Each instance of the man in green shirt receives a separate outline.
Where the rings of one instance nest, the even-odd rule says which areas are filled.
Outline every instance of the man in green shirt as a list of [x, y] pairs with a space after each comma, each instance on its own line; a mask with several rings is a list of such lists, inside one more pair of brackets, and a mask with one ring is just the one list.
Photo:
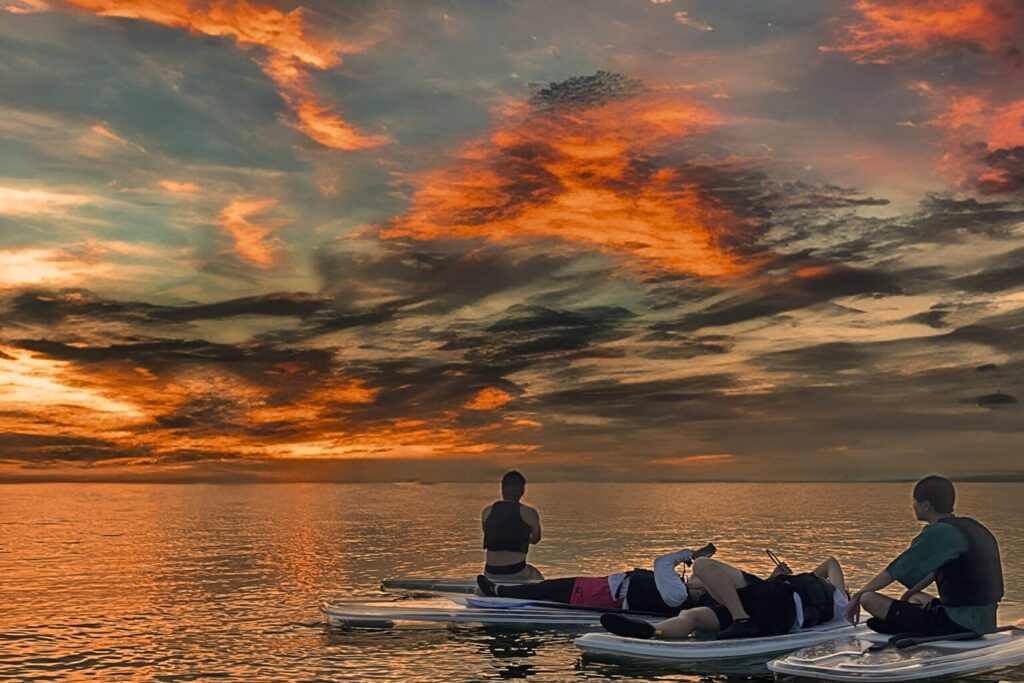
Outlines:
[[[855, 624], [862, 606], [873, 616], [867, 622], [868, 627], [883, 633], [915, 633], [927, 635], [946, 635], [959, 632], [990, 633], [995, 630], [997, 606], [1003, 595], [1003, 582], [998, 544], [989, 530], [977, 521], [953, 515], [955, 489], [948, 479], [932, 475], [921, 480], [914, 486], [913, 505], [917, 520], [928, 523], [907, 549], [851, 597], [846, 617]], [[898, 601], [878, 592], [896, 580], [908, 589]], [[938, 587], [938, 599], [921, 591], [934, 582]]]

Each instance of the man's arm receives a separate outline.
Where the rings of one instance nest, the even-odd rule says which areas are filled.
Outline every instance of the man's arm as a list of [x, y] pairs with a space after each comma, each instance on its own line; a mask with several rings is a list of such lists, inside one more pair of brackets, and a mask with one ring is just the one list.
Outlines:
[[861, 599], [865, 593], [879, 591], [890, 585], [895, 579], [889, 574], [887, 570], [883, 570], [873, 578], [861, 589], [851, 595], [845, 614], [846, 618], [851, 623], [856, 624], [859, 618]]
[[542, 537], [542, 533], [539, 513], [534, 508], [527, 506], [521, 506], [521, 517], [531, 526], [530, 544], [535, 544], [539, 543]]
[[932, 583], [935, 581], [935, 573], [931, 572], [921, 579], [918, 583], [911, 587], [899, 598], [904, 601], [908, 601], [912, 596], [922, 591]]

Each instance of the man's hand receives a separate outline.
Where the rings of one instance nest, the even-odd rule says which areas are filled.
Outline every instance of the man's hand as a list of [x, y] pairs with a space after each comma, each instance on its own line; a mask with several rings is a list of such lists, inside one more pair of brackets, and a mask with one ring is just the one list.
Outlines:
[[859, 624], [860, 615], [862, 592], [858, 592], [851, 595], [845, 613], [846, 619], [853, 625]]
[[774, 578], [781, 575], [791, 575], [793, 572], [787, 564], [783, 562], [777, 565], [773, 570], [769, 578]]

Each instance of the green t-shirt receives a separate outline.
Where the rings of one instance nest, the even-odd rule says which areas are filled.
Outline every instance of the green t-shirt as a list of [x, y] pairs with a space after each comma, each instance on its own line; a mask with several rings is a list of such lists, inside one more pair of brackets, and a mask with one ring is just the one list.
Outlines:
[[[904, 552], [888, 565], [886, 572], [905, 587], [910, 588], [943, 565], [966, 552], [968, 548], [967, 539], [961, 531], [950, 524], [936, 523], [927, 525]], [[996, 628], [997, 602], [981, 606], [944, 606], [947, 615], [955, 622], [966, 629], [982, 634], [993, 632]]]

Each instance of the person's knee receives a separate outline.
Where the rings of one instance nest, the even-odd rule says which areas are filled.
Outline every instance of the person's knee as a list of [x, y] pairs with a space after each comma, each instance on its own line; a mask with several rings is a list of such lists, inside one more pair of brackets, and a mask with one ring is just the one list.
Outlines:
[[876, 592], [867, 592], [862, 595], [861, 602], [864, 608], [874, 616], [883, 618], [886, 616], [882, 612], [887, 612], [891, 599]]
[[717, 564], [716, 561], [710, 558], [700, 557], [693, 560], [692, 568], [693, 574], [699, 574], [706, 571]]
[[910, 597], [908, 601], [914, 604], [923, 606], [929, 604], [933, 598], [930, 594], [919, 592], [914, 594]]

